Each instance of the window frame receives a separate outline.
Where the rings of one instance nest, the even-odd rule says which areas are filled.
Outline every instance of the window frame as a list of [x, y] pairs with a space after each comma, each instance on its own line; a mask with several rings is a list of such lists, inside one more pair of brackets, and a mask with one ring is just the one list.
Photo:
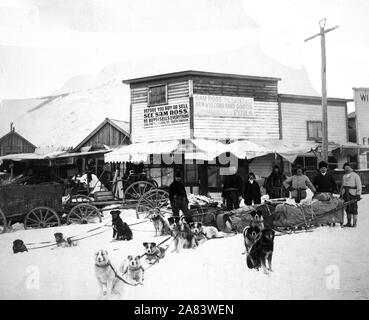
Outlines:
[[[307, 130], [307, 140], [310, 141], [315, 141], [319, 140], [318, 141], [322, 140], [323, 133], [322, 130], [323, 130], [322, 125], [322, 121], [312, 120], [307, 120], [306, 122], [307, 128], [306, 126]], [[321, 129], [322, 135], [321, 137], [310, 137], [309, 134], [309, 124], [319, 124], [321, 125]]]
[[[148, 107], [152, 107], [157, 106], [164, 105], [168, 104], [168, 85], [165, 83], [161, 83], [163, 84], [160, 84], [148, 86], [147, 97], [148, 101], [147, 103]], [[157, 87], [161, 87], [164, 86], [165, 88], [165, 102], [157, 103], [151, 103], [150, 100], [150, 89], [153, 88]]]

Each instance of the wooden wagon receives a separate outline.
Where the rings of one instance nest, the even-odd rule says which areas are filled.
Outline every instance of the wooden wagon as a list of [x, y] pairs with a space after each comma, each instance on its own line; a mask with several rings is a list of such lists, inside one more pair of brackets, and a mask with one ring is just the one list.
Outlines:
[[64, 222], [71, 223], [78, 223], [101, 222], [101, 214], [97, 207], [90, 204], [82, 203], [63, 204], [62, 199], [64, 188], [64, 184], [52, 183], [45, 183], [36, 185], [6, 185], [0, 186], [0, 233], [5, 232], [9, 223], [19, 222], [23, 222], [26, 229], [35, 228], [42, 228], [58, 226]]

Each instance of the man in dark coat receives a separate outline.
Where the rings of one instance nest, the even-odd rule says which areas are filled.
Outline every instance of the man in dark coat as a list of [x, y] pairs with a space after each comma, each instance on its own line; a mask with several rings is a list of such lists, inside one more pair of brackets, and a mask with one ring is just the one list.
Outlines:
[[190, 217], [192, 215], [191, 214], [188, 208], [188, 200], [186, 191], [184, 185], [181, 181], [182, 181], [181, 174], [178, 170], [175, 174], [174, 181], [170, 184], [169, 189], [169, 199], [171, 204], [173, 215], [178, 217], [179, 215], [179, 211], [183, 211], [182, 212], [186, 217]]
[[230, 169], [230, 175], [226, 175], [224, 180], [222, 192], [222, 196], [226, 203], [227, 210], [229, 211], [233, 209], [238, 209], [239, 207], [239, 197], [242, 196], [243, 192], [243, 183], [242, 179], [236, 172], [236, 168], [232, 167]]
[[248, 176], [248, 180], [245, 184], [244, 193], [244, 198], [245, 204], [250, 206], [253, 204], [260, 204], [261, 202], [261, 194], [260, 187], [256, 180], [255, 174], [251, 171]]
[[317, 194], [318, 193], [339, 193], [337, 185], [334, 179], [332, 174], [327, 171], [328, 166], [326, 162], [322, 161], [319, 164], [319, 171], [318, 175], [314, 178], [313, 184], [316, 189]]
[[286, 181], [286, 176], [282, 173], [280, 171], [279, 166], [275, 165], [272, 172], [267, 178], [265, 182], [265, 186], [266, 192], [269, 196], [270, 199], [274, 199], [279, 198], [288, 197], [288, 191], [284, 188], [283, 183], [285, 179]]

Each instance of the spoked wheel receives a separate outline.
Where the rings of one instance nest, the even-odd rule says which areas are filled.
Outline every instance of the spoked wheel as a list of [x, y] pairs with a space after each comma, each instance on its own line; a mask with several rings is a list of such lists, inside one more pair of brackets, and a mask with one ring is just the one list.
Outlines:
[[151, 190], [155, 188], [155, 187], [151, 182], [145, 181], [137, 181], [128, 186], [124, 193], [124, 199], [127, 200], [133, 200], [137, 201], [146, 193]]
[[67, 217], [67, 224], [79, 224], [96, 223], [100, 223], [102, 220], [101, 214], [99, 210], [95, 206], [88, 204], [79, 204], [77, 205], [71, 209]]
[[72, 204], [81, 203], [89, 203], [91, 202], [91, 198], [87, 197], [89, 196], [78, 194], [71, 196], [68, 201], [68, 203]]
[[26, 215], [24, 222], [24, 225], [25, 229], [36, 228], [42, 228], [59, 226], [61, 223], [60, 224], [60, 219], [58, 215], [53, 209], [46, 207], [37, 207], [33, 209]]
[[136, 214], [137, 218], [148, 218], [149, 215], [155, 211], [161, 210], [167, 207], [169, 200], [169, 193], [163, 190], [157, 189], [152, 189], [141, 196], [137, 204], [136, 209]]
[[0, 234], [3, 233], [5, 233], [7, 228], [7, 221], [5, 215], [1, 209], [0, 210]]

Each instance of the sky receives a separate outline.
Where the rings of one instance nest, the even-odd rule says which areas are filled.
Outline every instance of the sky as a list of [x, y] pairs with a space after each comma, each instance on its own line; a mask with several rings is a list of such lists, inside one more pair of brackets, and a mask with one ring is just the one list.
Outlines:
[[[6, 0], [0, 0], [0, 99], [16, 99], [50, 95], [58, 90], [71, 78], [81, 75], [95, 75], [108, 65], [123, 61], [131, 65], [133, 72], [129, 75], [138, 76], [150, 75], [161, 70], [148, 67], [147, 74], [135, 74], [135, 64], [144, 58], [164, 56], [174, 59], [178, 55], [191, 56], [211, 54], [226, 55], [230, 52], [239, 50], [249, 45], [256, 45], [268, 56], [286, 66], [306, 69], [310, 81], [317, 93], [321, 93], [320, 39], [316, 38], [305, 43], [304, 39], [319, 32], [319, 20], [326, 18], [326, 29], [339, 24], [339, 28], [326, 35], [328, 97], [352, 98], [352, 87], [369, 87], [369, 1], [365, 0], [193, 0]], [[228, 72], [219, 65], [219, 70], [207, 70], [194, 62], [197, 68], [203, 71], [215, 71]]]

